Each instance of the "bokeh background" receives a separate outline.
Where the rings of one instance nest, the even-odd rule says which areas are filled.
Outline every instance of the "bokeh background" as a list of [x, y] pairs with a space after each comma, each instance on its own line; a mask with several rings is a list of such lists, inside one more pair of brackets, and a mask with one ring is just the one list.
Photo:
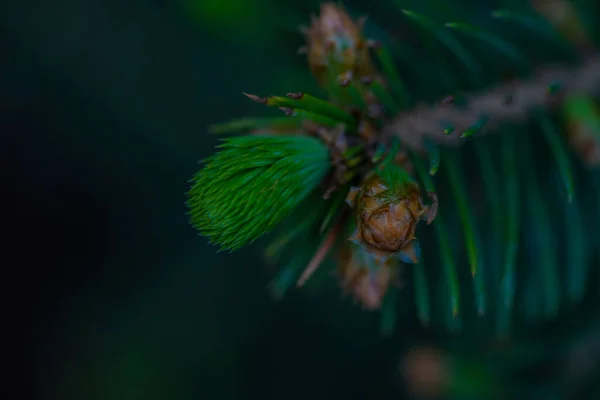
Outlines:
[[[251, 246], [231, 254], [217, 252], [188, 225], [185, 203], [188, 180], [199, 168], [198, 161], [212, 154], [219, 138], [208, 133], [208, 126], [236, 117], [266, 115], [269, 111], [244, 97], [242, 91], [262, 95], [302, 91], [318, 94], [303, 57], [295, 54], [304, 41], [297, 28], [308, 22], [320, 3], [315, 0], [5, 0], [0, 3], [0, 222], [4, 237], [0, 244], [2, 368], [1, 399], [95, 400], [282, 399], [403, 399], [408, 393], [402, 382], [402, 357], [421, 343], [425, 351], [411, 353], [424, 362], [411, 371], [427, 390], [440, 372], [435, 351], [427, 353], [428, 342], [441, 343], [420, 328], [411, 306], [399, 316], [395, 332], [385, 337], [380, 332], [380, 314], [364, 312], [341, 295], [332, 278], [330, 286], [293, 290], [277, 302], [269, 288], [274, 271], [261, 260], [261, 246]], [[596, 310], [593, 329], [586, 325], [589, 317], [557, 321], [530, 334], [541, 353], [533, 363], [542, 368], [517, 370], [518, 378], [541, 389], [527, 399], [563, 398], [555, 388], [567, 377], [566, 385], [598, 363], [600, 322], [595, 304]], [[353, 15], [368, 14], [389, 32], [367, 23], [367, 36], [412, 42], [399, 25], [394, 1], [344, 0]], [[495, 354], [527, 363], [529, 354], [513, 343], [487, 350]], [[474, 381], [485, 387], [479, 364], [466, 364], [466, 380], [457, 383], [468, 393]], [[478, 356], [487, 357], [488, 377], [497, 375], [495, 359], [468, 342], [461, 345]], [[574, 399], [599, 398], [600, 389], [592, 375], [590, 387], [579, 387]], [[475, 12], [488, 12], [491, 1], [463, 0]], [[586, 336], [579, 347], [559, 338], [580, 331]], [[420, 0], [401, 0], [407, 7], [421, 12], [426, 3]], [[412, 302], [412, 290], [409, 285], [399, 292], [400, 301]], [[452, 0], [439, 12], [454, 11]], [[518, 4], [523, 0], [503, 0], [503, 5]], [[423, 71], [435, 70], [433, 65], [422, 65]]]
[[[385, 338], [379, 334], [379, 315], [362, 312], [347, 301], [339, 301], [339, 291], [289, 294], [282, 302], [274, 302], [267, 288], [271, 275], [260, 259], [259, 248], [253, 247], [231, 254], [219, 254], [188, 226], [184, 202], [188, 179], [198, 168], [198, 161], [211, 153], [218, 139], [206, 133], [208, 125], [234, 117], [261, 113], [264, 109], [241, 96], [242, 91], [264, 95], [306, 90], [314, 86], [302, 58], [295, 54], [303, 39], [296, 30], [317, 8], [317, 2], [298, 0], [82, 0], [5, 0], [0, 3], [0, 42], [3, 56], [0, 65], [0, 152], [2, 184], [1, 218], [4, 235], [2, 257], [4, 322], [7, 374], [3, 398], [94, 399], [359, 399], [400, 398], [404, 390], [393, 371], [407, 338], [420, 336], [409, 317], [393, 336]], [[361, 12], [377, 13], [377, 4], [346, 2]]]

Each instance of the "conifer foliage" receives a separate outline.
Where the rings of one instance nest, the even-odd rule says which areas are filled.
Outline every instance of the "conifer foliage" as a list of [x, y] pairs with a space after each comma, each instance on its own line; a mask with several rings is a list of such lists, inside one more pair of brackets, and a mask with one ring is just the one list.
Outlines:
[[[555, 318], [599, 290], [592, 278], [600, 274], [600, 217], [600, 115], [597, 96], [600, 91], [600, 54], [594, 50], [599, 36], [590, 21], [599, 20], [598, 7], [591, 2], [535, 1], [530, 9], [523, 1], [521, 9], [497, 9], [483, 16], [457, 12], [458, 20], [450, 20], [447, 10], [427, 14], [399, 8], [397, 22], [419, 42], [390, 42], [385, 38], [368, 38], [363, 34], [367, 19], [353, 16], [340, 4], [324, 3], [310, 25], [300, 30], [307, 44], [299, 50], [306, 55], [309, 68], [323, 91], [322, 95], [295, 92], [269, 97], [245, 94], [252, 101], [282, 111], [279, 116], [237, 119], [212, 128], [218, 134], [238, 133], [225, 141], [192, 179], [188, 202], [191, 224], [220, 249], [235, 250], [265, 235], [272, 239], [265, 252], [266, 259], [280, 267], [272, 289], [280, 297], [291, 287], [309, 284], [319, 269], [335, 270], [341, 290], [353, 296], [366, 310], [383, 310], [383, 321], [395, 321], [396, 307], [413, 307], [422, 324], [445, 332], [486, 331], [502, 339], [515, 333], [515, 326], [528, 326]], [[415, 294], [413, 304], [398, 304], [395, 292], [408, 288]]]

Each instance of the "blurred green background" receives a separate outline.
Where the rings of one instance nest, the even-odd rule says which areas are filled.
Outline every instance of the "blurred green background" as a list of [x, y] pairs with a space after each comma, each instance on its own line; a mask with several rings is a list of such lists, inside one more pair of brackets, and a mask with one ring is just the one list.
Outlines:
[[[207, 134], [207, 126], [233, 117], [263, 113], [264, 109], [241, 96], [242, 91], [264, 95], [305, 90], [314, 85], [302, 58], [295, 53], [303, 41], [296, 28], [318, 9], [317, 2], [260, 0], [84, 0], [5, 0], [0, 6], [2, 51], [0, 104], [1, 154], [5, 204], [0, 214], [9, 239], [2, 263], [5, 270], [5, 317], [12, 370], [19, 374], [5, 389], [16, 387], [19, 398], [72, 399], [346, 399], [400, 398], [404, 391], [393, 374], [405, 337], [420, 333], [401, 325], [394, 337], [380, 338], [379, 317], [339, 300], [339, 291], [312, 293], [294, 291], [280, 303], [273, 302], [267, 289], [271, 274], [261, 261], [257, 246], [229, 255], [219, 254], [188, 226], [184, 203], [187, 181], [198, 168], [197, 161], [211, 154], [218, 139]], [[371, 11], [365, 4], [355, 2], [358, 11]]]

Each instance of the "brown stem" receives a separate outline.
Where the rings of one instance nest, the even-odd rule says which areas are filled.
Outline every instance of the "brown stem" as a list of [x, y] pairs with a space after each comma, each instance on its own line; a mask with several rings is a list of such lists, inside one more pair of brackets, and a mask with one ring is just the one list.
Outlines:
[[[600, 92], [600, 55], [596, 54], [587, 59], [583, 64], [573, 67], [549, 67], [539, 70], [530, 80], [507, 83], [482, 92], [466, 96], [466, 107], [450, 103], [444, 103], [431, 106], [427, 105], [419, 105], [415, 108], [401, 113], [383, 128], [384, 137], [398, 136], [407, 147], [417, 151], [425, 151], [422, 138], [427, 137], [442, 146], [457, 146], [461, 144], [460, 135], [478, 122], [482, 116], [488, 119], [475, 135], [491, 132], [502, 124], [523, 122], [527, 120], [530, 110], [540, 107], [548, 108], [558, 106], [563, 95], [576, 92], [595, 94]], [[447, 125], [454, 127], [454, 132], [449, 135], [444, 135], [444, 130]], [[557, 93], [551, 93], [548, 88], [554, 84], [560, 85]]]

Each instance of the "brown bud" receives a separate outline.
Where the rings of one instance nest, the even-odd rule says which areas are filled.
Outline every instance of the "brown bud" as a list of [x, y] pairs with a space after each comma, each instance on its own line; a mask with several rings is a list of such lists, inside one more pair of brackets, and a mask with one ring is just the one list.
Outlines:
[[[369, 55], [368, 45], [362, 34], [362, 25], [364, 21], [353, 21], [343, 8], [333, 3], [325, 3], [321, 5], [320, 17], [313, 17], [311, 26], [302, 30], [307, 39], [308, 60], [312, 72], [322, 86], [327, 86], [329, 77], [350, 73], [349, 77], [355, 76], [359, 77], [371, 74], [373, 70]], [[346, 82], [348, 75], [338, 79], [340, 84]]]
[[355, 243], [364, 245], [370, 252], [384, 259], [394, 254], [398, 254], [403, 261], [417, 263], [419, 256], [419, 250], [415, 235], [416, 228], [420, 219], [427, 218], [427, 209], [422, 201], [419, 186], [413, 182], [406, 182], [393, 188], [376, 173], [372, 173], [365, 181], [361, 188], [352, 188], [347, 200], [349, 204], [355, 208], [357, 229], [350, 239]]
[[398, 271], [398, 265], [391, 259], [384, 262], [375, 259], [359, 247], [350, 244], [342, 247], [339, 252], [337, 273], [339, 277], [341, 286], [346, 293], [350, 293], [367, 310], [376, 310], [380, 308], [384, 297], [391, 284], [392, 284]]

